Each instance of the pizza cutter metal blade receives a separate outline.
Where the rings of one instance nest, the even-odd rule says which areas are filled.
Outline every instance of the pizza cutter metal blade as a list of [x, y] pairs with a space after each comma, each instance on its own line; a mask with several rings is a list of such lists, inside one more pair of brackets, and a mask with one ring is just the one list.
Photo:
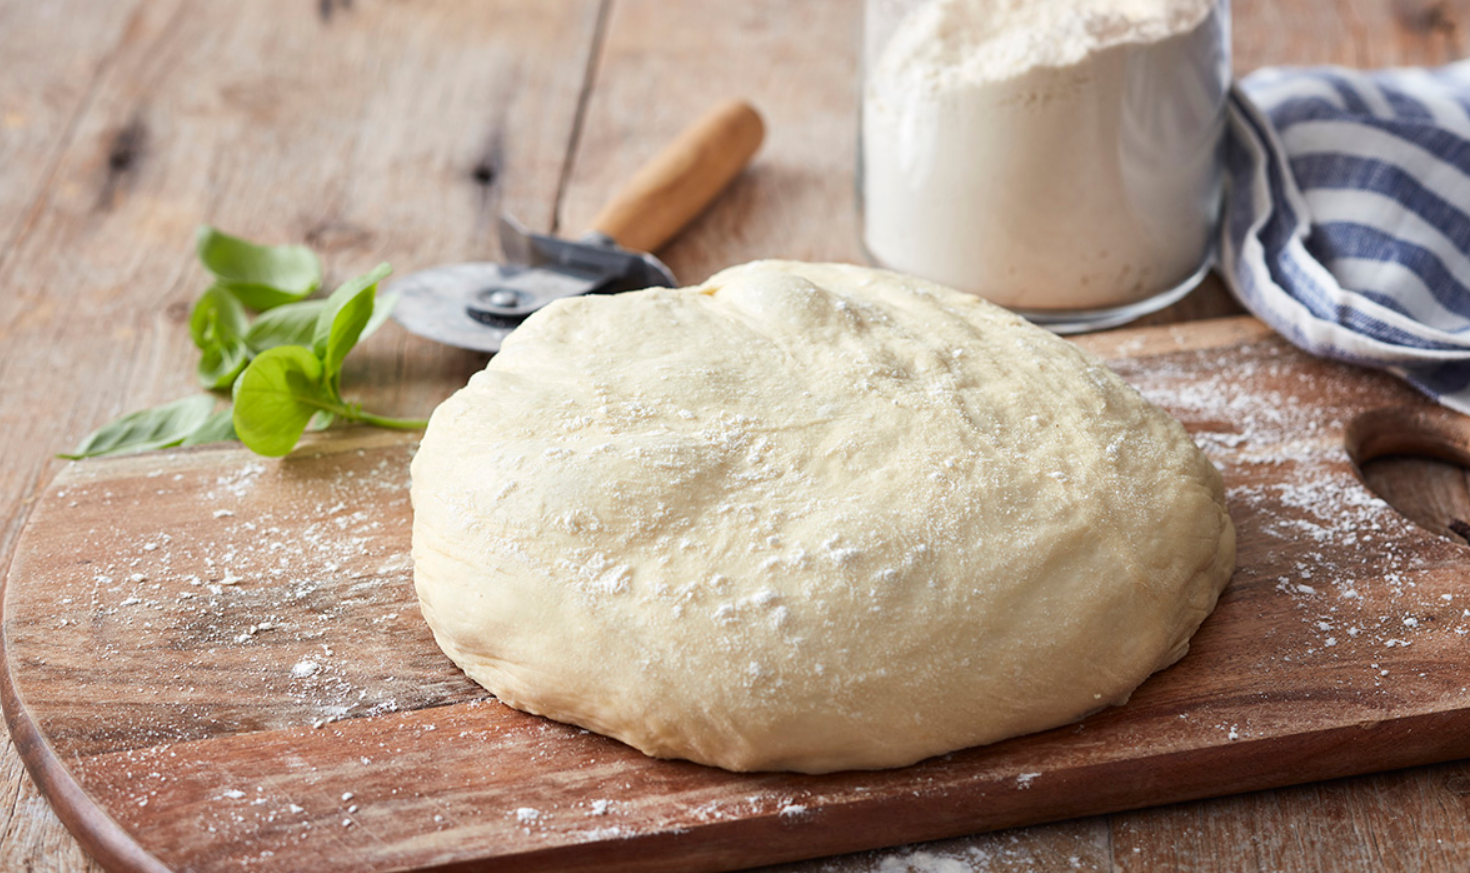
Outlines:
[[508, 215], [499, 220], [499, 237], [506, 264], [483, 262], [450, 264], [410, 274], [391, 283], [386, 290], [401, 295], [393, 315], [409, 331], [446, 344], [484, 352], [497, 352], [505, 338], [528, 316], [557, 299], [591, 293], [610, 293], [677, 284], [669, 269], [649, 252], [658, 248], [701, 212], [750, 160], [764, 136], [763, 123], [755, 110], [743, 101], [731, 101], [715, 108], [689, 127], [632, 177], [625, 187], [599, 212], [589, 231], [574, 241], [532, 233]]

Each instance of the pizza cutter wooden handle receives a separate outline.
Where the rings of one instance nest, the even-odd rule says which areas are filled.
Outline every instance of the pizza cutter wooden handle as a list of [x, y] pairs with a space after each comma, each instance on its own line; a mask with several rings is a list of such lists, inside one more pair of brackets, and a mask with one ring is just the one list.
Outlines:
[[733, 99], [713, 109], [681, 133], [653, 159], [643, 166], [597, 215], [590, 229], [606, 234], [624, 248], [642, 252], [654, 252], [699, 214], [751, 159], [763, 139], [764, 125], [758, 113], [746, 102]]

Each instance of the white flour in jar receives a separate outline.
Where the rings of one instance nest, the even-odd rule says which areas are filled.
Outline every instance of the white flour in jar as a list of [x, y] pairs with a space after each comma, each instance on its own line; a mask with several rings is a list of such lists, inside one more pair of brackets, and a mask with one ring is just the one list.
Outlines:
[[929, 0], [907, 16], [870, 60], [863, 101], [862, 174], [865, 243], [871, 256], [884, 266], [939, 281], [1022, 311], [1108, 309], [1151, 297], [1189, 279], [1208, 255], [1219, 192], [1218, 152], [1228, 74], [1228, 15], [1209, 0]]

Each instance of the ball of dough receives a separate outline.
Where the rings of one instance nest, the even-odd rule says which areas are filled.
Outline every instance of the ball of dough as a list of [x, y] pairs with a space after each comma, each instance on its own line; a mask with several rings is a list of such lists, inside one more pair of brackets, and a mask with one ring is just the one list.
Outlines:
[[510, 706], [613, 736], [653, 756], [685, 759], [735, 770], [828, 771], [902, 766], [930, 756], [1061, 725], [1126, 698], [1147, 676], [1180, 658], [1232, 572], [1235, 542], [1218, 474], [1178, 423], [1076, 347], [976, 298], [922, 280], [855, 266], [760, 261], [724, 271], [698, 287], [562, 299], [527, 320], [482, 373], [435, 411], [412, 467], [414, 577], [424, 616], [449, 658]]

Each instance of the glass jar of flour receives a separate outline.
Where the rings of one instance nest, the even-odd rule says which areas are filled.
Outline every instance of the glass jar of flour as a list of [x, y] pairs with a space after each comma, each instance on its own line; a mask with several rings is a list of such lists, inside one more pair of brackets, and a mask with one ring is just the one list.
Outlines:
[[884, 267], [928, 278], [982, 296], [1063, 333], [1118, 325], [1179, 299], [1199, 282], [1211, 263], [1220, 204], [1222, 144], [1230, 69], [1228, 0], [867, 0], [858, 181], [865, 247], [871, 259]]

